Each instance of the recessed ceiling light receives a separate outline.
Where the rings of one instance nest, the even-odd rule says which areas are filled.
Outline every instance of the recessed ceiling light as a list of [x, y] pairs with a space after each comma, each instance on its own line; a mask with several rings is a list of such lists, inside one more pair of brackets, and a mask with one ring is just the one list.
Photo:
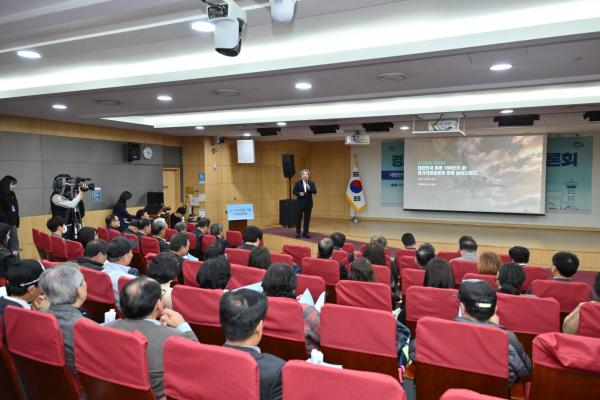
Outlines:
[[246, 132], [242, 135], [245, 137], [250, 137], [251, 135], [251, 133], [247, 132]]
[[490, 70], [495, 71], [502, 71], [509, 70], [513, 67], [511, 64], [507, 63], [501, 63], [499, 64], [491, 65]]
[[67, 106], [63, 104], [54, 104], [53, 103], [52, 108], [58, 110], [63, 110], [67, 109]]
[[40, 53], [30, 50], [21, 50], [17, 52], [17, 55], [24, 58], [34, 59], [38, 59], [42, 57]]
[[285, 122], [277, 122], [277, 125], [280, 126], [285, 126], [288, 124]]
[[159, 95], [158, 97], [157, 95], [157, 100], [165, 102], [169, 102], [172, 101], [172, 97], [168, 95]]
[[409, 130], [410, 128], [410, 127], [406, 125], [404, 125], [400, 126], [400, 129], [403, 130]]
[[512, 109], [503, 109], [505, 110], [501, 110], [500, 113], [503, 114], [510, 114], [514, 112]]
[[295, 84], [295, 88], [299, 90], [308, 90], [312, 88], [312, 84], [308, 82], [298, 82]]
[[404, 80], [407, 79], [407, 75], [404, 73], [382, 73], [377, 76], [378, 80], [386, 82], [399, 82]]
[[195, 129], [198, 130], [205, 130], [205, 127], [203, 126], [196, 126]]
[[215, 25], [212, 23], [208, 21], [196, 21], [191, 24], [191, 28], [196, 31], [206, 33], [210, 33], [215, 31]]

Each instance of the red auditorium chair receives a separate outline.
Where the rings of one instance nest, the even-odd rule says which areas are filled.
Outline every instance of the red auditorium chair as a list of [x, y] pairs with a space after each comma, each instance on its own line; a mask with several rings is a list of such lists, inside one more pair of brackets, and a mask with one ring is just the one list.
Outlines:
[[310, 247], [300, 245], [284, 244], [282, 249], [283, 253], [290, 255], [293, 259], [296, 264], [301, 265], [303, 257], [311, 257], [311, 252]]
[[228, 288], [232, 290], [245, 286], [261, 282], [267, 270], [234, 264], [231, 264], [231, 271], [232, 275], [228, 284]]
[[536, 335], [548, 332], [560, 332], [560, 308], [558, 302], [552, 298], [541, 298], [533, 296], [517, 296], [501, 293], [497, 293], [497, 307], [496, 312], [502, 325], [514, 332], [519, 339], [528, 355], [532, 355], [532, 342]]
[[466, 389], [448, 389], [440, 398], [440, 400], [498, 400], [503, 399], [500, 397], [484, 395], [467, 389]]
[[51, 261], [43, 259], [44, 260], [40, 260], [40, 261], [44, 267], [45, 268], [52, 268], [56, 266], [60, 265], [64, 262], [59, 262]]
[[450, 263], [452, 269], [456, 287], [460, 286], [460, 284], [463, 280], [464, 275], [467, 273], [472, 273], [477, 274], [477, 262], [473, 261], [469, 261], [451, 260]]
[[44, 247], [41, 242], [40, 235], [40, 231], [34, 228], [33, 227], [32, 232], [33, 242], [36, 249], [41, 260], [42, 259], [48, 258], [48, 255], [44, 249]]
[[260, 344], [261, 351], [275, 355], [285, 360], [298, 359], [305, 360], [307, 357], [307, 351], [304, 332], [304, 327], [303, 310], [301, 305], [298, 301], [294, 299], [274, 297], [268, 297], [268, 309], [265, 317], [263, 335]]
[[195, 399], [212, 400], [231, 399], [260, 400], [259, 370], [256, 362], [250, 354], [236, 349], [199, 343], [180, 337], [171, 337], [166, 340], [164, 348], [164, 386], [167, 399], [178, 400]]
[[139, 238], [134, 234], [129, 233], [125, 233], [122, 235], [128, 239], [136, 241], [138, 244], [138, 246], [132, 249], [133, 255], [132, 261], [131, 261], [130, 265], [138, 269], [142, 275], [146, 275], [147, 266], [145, 257], [142, 254], [141, 244]]
[[184, 285], [194, 287], [199, 287], [197, 281], [197, 275], [200, 268], [203, 263], [202, 261], [198, 261], [184, 260], [182, 268], [183, 268]]
[[[64, 345], [62, 334], [56, 318], [50, 313], [34, 311], [8, 305], [5, 312], [5, 323], [7, 346], [15, 365], [27, 396], [29, 400], [39, 400], [51, 398], [57, 399], [78, 400], [80, 396], [78, 386], [69, 368], [66, 363]], [[2, 387], [2, 398], [4, 395], [4, 387]]]
[[417, 331], [416, 327], [419, 320], [423, 317], [436, 317], [442, 319], [451, 320], [458, 316], [459, 306], [459, 299], [456, 297], [459, 290], [453, 289], [447, 289], [419, 286], [412, 286], [407, 290], [406, 297], [406, 323], [414, 337]]
[[396, 257], [396, 263], [400, 272], [405, 269], [410, 268], [416, 269], [420, 269], [419, 265], [417, 263], [416, 259], [414, 255], [410, 256], [404, 256]]
[[66, 241], [59, 237], [55, 236], [51, 236], [52, 249], [51, 256], [51, 261], [65, 261], [69, 260], [67, 252]]
[[577, 305], [582, 302], [589, 302], [592, 298], [592, 293], [591, 288], [588, 284], [580, 282], [569, 282], [554, 280], [536, 280], [532, 282], [531, 289], [533, 295], [540, 297], [552, 297], [556, 299], [560, 305], [561, 317], [561, 324], [567, 314], [574, 310]]
[[474, 279], [481, 280], [487, 282], [490, 286], [491, 288], [495, 289], [497, 288], [496, 275], [492, 275], [473, 273], [466, 273], [463, 277], [463, 281], [469, 279]]
[[329, 399], [360, 400], [366, 399], [389, 400], [406, 400], [404, 391], [398, 381], [388, 376], [369, 372], [339, 369], [310, 364], [303, 361], [294, 360], [287, 362], [282, 371], [282, 385], [283, 393], [282, 400], [306, 400]]
[[243, 265], [244, 266], [248, 266], [248, 263], [250, 254], [250, 250], [234, 248], [226, 248], [225, 253], [229, 262], [233, 264]]
[[110, 237], [107, 229], [102, 227], [98, 227], [96, 228], [98, 235], [99, 239], [105, 240], [106, 241], [110, 241], [111, 239]]
[[321, 311], [321, 339], [320, 346], [323, 353], [325, 362], [343, 365], [343, 368], [383, 373], [399, 381], [399, 372], [397, 364], [396, 337], [396, 321], [391, 312], [330, 304], [325, 304]]
[[287, 264], [291, 266], [294, 264], [293, 257], [288, 254], [278, 253], [271, 253], [271, 260], [272, 264], [277, 263], [283, 263]]
[[0, 388], [2, 388], [2, 393], [5, 398], [11, 400], [24, 400], [24, 396], [19, 385], [17, 372], [14, 363], [10, 354], [4, 343], [4, 329], [1, 320], [0, 323]]
[[120, 232], [113, 229], [107, 229], [109, 240], [110, 241], [111, 241], [119, 237], [121, 237], [121, 233]]
[[299, 274], [297, 276], [297, 282], [296, 295], [302, 295], [307, 288], [312, 296], [315, 302], [321, 294], [326, 291], [326, 285], [325, 280], [319, 276], [315, 276]]
[[[417, 324], [417, 338], [415, 376], [417, 399], [422, 400], [437, 400], [447, 390], [451, 388], [465, 388], [486, 394], [505, 398], [509, 397], [508, 342], [508, 335], [504, 330], [489, 326], [463, 323], [430, 317], [422, 317]], [[474, 346], [473, 343], [485, 343], [485, 346]], [[440, 340], [442, 332], [444, 340]]]
[[395, 258], [398, 259], [405, 256], [414, 258], [415, 260], [416, 254], [416, 249], [397, 249], [395, 254]]
[[191, 253], [195, 253], [195, 252], [197, 245], [196, 238], [195, 234], [188, 232], [186, 232], [186, 233], [188, 237], [189, 245], [189, 249]]
[[377, 265], [373, 264], [372, 267], [374, 274], [375, 278], [375, 282], [391, 285], [391, 271], [389, 267], [387, 266]]
[[600, 338], [600, 302], [590, 302], [582, 305], [580, 309], [578, 335]]
[[160, 247], [157, 239], [153, 237], [142, 236], [141, 238], [140, 236], [141, 251], [143, 255], [150, 253], [159, 254], [160, 252]]
[[209, 245], [215, 242], [216, 242], [216, 236], [212, 235], [203, 235], [201, 241], [201, 248], [202, 254], [204, 254]]
[[177, 234], [177, 230], [171, 228], [167, 228], [165, 232], [165, 240], [168, 242], [170, 242], [172, 237], [176, 234]]
[[149, 266], [154, 258], [158, 254], [152, 253], [146, 253], [144, 256], [145, 262], [147, 266]]
[[336, 285], [336, 304], [356, 307], [360, 307], [388, 311], [392, 311], [391, 292], [391, 288], [389, 284], [341, 280]]
[[67, 255], [69, 260], [75, 260], [81, 257], [83, 257], [84, 253], [84, 249], [81, 243], [72, 240], [68, 240], [66, 241], [66, 245]]
[[549, 278], [549, 273], [548, 269], [543, 267], [529, 266], [524, 266], [523, 268], [526, 276], [525, 280], [521, 288], [521, 292], [525, 292], [530, 289], [531, 283], [535, 280], [545, 280]]
[[118, 280], [118, 287], [119, 293], [121, 293], [124, 287], [129, 281], [133, 280], [133, 279], [126, 276], [121, 276]]
[[600, 339], [559, 333], [546, 333], [536, 337], [533, 342], [533, 370], [529, 400], [564, 399], [593, 400], [600, 399], [600, 387], [598, 383], [600, 378]]
[[340, 279], [339, 263], [337, 261], [329, 259], [324, 259], [308, 257], [304, 257], [302, 260], [302, 274], [306, 275], [319, 276], [323, 278], [326, 284], [327, 302], [335, 303], [335, 285]]
[[147, 357], [147, 339], [139, 332], [129, 332], [105, 327], [84, 319], [81, 319], [75, 323], [73, 337], [74, 335], [75, 363], [84, 391], [87, 400], [121, 399], [136, 400], [154, 400], [155, 397], [151, 389]]
[[52, 243], [51, 236], [44, 232], [39, 231], [39, 237], [38, 235], [39, 245], [40, 247], [43, 251], [46, 259], [51, 259], [52, 251]]
[[507, 254], [498, 254], [501, 259], [502, 263], [511, 263], [513, 262], [511, 256]]
[[190, 233], [194, 233], [194, 232], [196, 228], [196, 224], [194, 223], [192, 223], [186, 222], [186, 231]]
[[426, 271], [423, 269], [404, 269], [401, 274], [401, 293], [405, 299], [408, 288], [412, 286], [423, 286], [425, 281], [425, 275]]
[[244, 243], [242, 234], [240, 231], [230, 230], [232, 231], [227, 231], [225, 234], [227, 242], [228, 240], [230, 244], [230, 245], [234, 247], [238, 247], [242, 245]]
[[345, 242], [342, 248], [345, 252], [350, 253], [354, 253], [355, 249], [354, 244], [349, 242]]
[[449, 261], [453, 259], [461, 257], [461, 255], [460, 251], [439, 251], [437, 254], [437, 258], [440, 258]]
[[173, 310], [181, 313], [184, 318], [190, 325], [200, 342], [207, 344], [221, 345], [225, 342], [225, 338], [222, 332], [219, 317], [219, 303], [223, 294], [222, 290], [203, 289], [199, 288], [182, 285], [178, 285], [173, 288], [172, 295]]
[[80, 270], [83, 275], [87, 285], [87, 297], [81, 308], [85, 310], [87, 314], [86, 316], [94, 321], [100, 323], [104, 323], [104, 313], [112, 309], [116, 309], [114, 290], [109, 275], [103, 272], [90, 269], [91, 268], [80, 268]]
[[344, 264], [344, 265], [348, 266], [349, 262], [349, 260], [348, 253], [342, 250], [334, 250], [332, 254], [332, 259], [333, 259]]

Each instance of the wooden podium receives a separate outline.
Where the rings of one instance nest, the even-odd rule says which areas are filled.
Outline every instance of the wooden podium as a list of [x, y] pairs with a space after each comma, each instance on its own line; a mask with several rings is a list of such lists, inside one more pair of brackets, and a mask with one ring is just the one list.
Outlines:
[[229, 225], [227, 230], [233, 230], [243, 232], [243, 231], [247, 226], [247, 220], [234, 220], [232, 221], [228, 221]]
[[248, 224], [248, 219], [254, 220], [254, 210], [252, 204], [228, 204], [227, 207], [228, 230], [233, 230], [242, 232], [246, 228]]

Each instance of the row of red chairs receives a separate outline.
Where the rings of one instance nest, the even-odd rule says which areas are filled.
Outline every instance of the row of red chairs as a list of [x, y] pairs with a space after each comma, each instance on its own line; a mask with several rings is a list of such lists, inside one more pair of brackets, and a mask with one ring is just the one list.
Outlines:
[[54, 261], [63, 261], [72, 260], [83, 256], [84, 250], [82, 245], [78, 242], [70, 240], [66, 240], [56, 236], [52, 236], [36, 229], [32, 229], [32, 233], [34, 244], [41, 259], [46, 259]]

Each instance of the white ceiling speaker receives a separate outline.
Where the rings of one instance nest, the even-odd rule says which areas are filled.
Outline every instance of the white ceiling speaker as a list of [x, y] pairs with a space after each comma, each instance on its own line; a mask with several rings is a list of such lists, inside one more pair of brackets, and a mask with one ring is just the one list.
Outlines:
[[295, 5], [297, 0], [270, 0], [271, 4], [271, 11], [272, 19], [277, 22], [282, 23], [287, 23], [291, 21], [294, 17]]

